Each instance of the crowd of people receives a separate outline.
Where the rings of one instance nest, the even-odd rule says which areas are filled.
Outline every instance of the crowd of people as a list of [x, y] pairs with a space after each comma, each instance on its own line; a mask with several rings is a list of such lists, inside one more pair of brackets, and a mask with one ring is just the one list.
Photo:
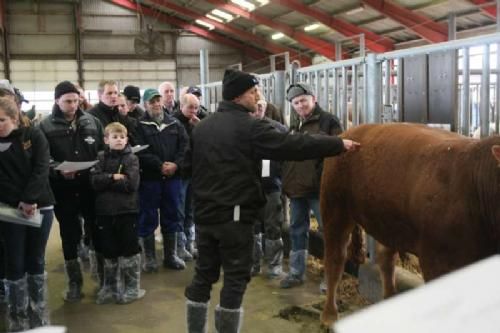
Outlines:
[[[0, 84], [0, 202], [18, 210], [25, 218], [33, 218], [38, 211], [42, 214], [40, 228], [1, 221], [0, 214], [0, 286], [0, 302], [6, 303], [8, 330], [14, 332], [45, 325], [49, 322], [46, 294], [45, 250], [54, 214], [59, 224], [67, 280], [63, 296], [66, 302], [78, 302], [82, 297], [83, 275], [79, 252], [82, 242], [89, 248], [89, 258], [98, 286], [95, 298], [97, 304], [127, 303], [143, 298], [146, 292], [140, 285], [140, 272], [153, 273], [158, 271], [155, 234], [159, 226], [163, 242], [163, 267], [182, 271], [188, 262], [196, 259], [194, 278], [185, 291], [188, 332], [206, 332], [211, 288], [224, 270], [224, 282], [215, 316], [216, 332], [239, 332], [243, 315], [242, 302], [245, 289], [252, 276], [262, 273], [261, 260], [265, 258], [267, 278], [281, 279], [281, 288], [294, 287], [304, 283], [310, 213], [312, 209], [321, 227], [318, 195], [323, 157], [355, 150], [360, 144], [336, 137], [342, 130], [338, 119], [318, 106], [313, 90], [305, 83], [293, 84], [287, 91], [287, 97], [300, 119], [298, 125], [289, 129], [284, 125], [282, 114], [263, 98], [256, 75], [227, 69], [223, 81], [223, 98], [214, 114], [209, 114], [200, 102], [201, 90], [195, 86], [184, 89], [179, 99], [175, 100], [175, 87], [170, 81], [144, 90], [142, 96], [139, 87], [128, 85], [120, 92], [118, 82], [110, 80], [100, 81], [98, 88], [99, 103], [92, 106], [87, 102], [82, 88], [68, 81], [59, 82], [54, 90], [54, 105], [51, 113], [35, 126], [24, 117], [20, 107], [22, 100], [9, 82]], [[291, 248], [288, 274], [283, 273], [283, 248], [284, 194], [290, 198], [290, 232]], [[83, 163], [67, 167], [65, 161]]]

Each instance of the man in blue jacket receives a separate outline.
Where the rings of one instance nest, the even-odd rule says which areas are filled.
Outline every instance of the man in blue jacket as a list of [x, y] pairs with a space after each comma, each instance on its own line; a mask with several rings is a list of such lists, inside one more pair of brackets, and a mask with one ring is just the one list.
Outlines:
[[[179, 121], [165, 112], [160, 102], [161, 96], [158, 90], [150, 88], [144, 91], [143, 98], [146, 113], [139, 123], [137, 128], [138, 138], [138, 144], [150, 146], [138, 154], [141, 170], [141, 181], [139, 190], [140, 206], [138, 229], [145, 257], [143, 268], [144, 272], [152, 272], [158, 269], [155, 256], [155, 243], [154, 232], [160, 223], [163, 238], [164, 254], [164, 267], [180, 270], [185, 268], [185, 262], [178, 257], [176, 248], [178, 234], [183, 232], [181, 217], [179, 213], [181, 202], [181, 180], [178, 170], [182, 163], [188, 139], [187, 135], [183, 126]], [[158, 220], [158, 210], [161, 212]]]
[[208, 302], [212, 286], [219, 278], [221, 267], [224, 272], [224, 281], [220, 296], [220, 302], [215, 311], [215, 331], [227, 333], [239, 332], [243, 313], [241, 306], [247, 284], [250, 280], [253, 261], [253, 246], [254, 240], [253, 223], [266, 201], [261, 181], [261, 160], [267, 159], [280, 160], [301, 160], [336, 155], [349, 150], [354, 150], [359, 144], [352, 141], [329, 136], [301, 134], [293, 135], [277, 131], [269, 122], [256, 119], [249, 114], [255, 111], [258, 100], [258, 82], [255, 76], [244, 72], [228, 69], [224, 74], [222, 94], [224, 101], [220, 102], [216, 113], [200, 122], [193, 130], [191, 143], [185, 157], [185, 173], [191, 172], [194, 198], [194, 218], [197, 230], [197, 242], [199, 254], [196, 264], [195, 276], [184, 292], [187, 299], [187, 320], [188, 332], [206, 332]]

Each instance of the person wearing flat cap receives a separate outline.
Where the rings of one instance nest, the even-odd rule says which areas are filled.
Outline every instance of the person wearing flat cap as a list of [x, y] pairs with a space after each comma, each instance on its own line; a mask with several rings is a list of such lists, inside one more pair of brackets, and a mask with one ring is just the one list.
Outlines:
[[[282, 171], [283, 190], [290, 200], [290, 226], [289, 230], [291, 246], [289, 265], [289, 273], [280, 283], [280, 288], [291, 288], [302, 284], [305, 277], [308, 248], [307, 244], [310, 221], [308, 212], [313, 211], [322, 231], [322, 222], [319, 207], [319, 187], [323, 161], [321, 157], [299, 161], [288, 161], [284, 163]], [[298, 118], [298, 122], [292, 125], [290, 130], [295, 133], [305, 133], [335, 136], [341, 133], [342, 129], [339, 119], [335, 116], [323, 110], [316, 102], [316, 98], [312, 87], [306, 83], [299, 82], [289, 86], [287, 90], [287, 98], [290, 102]], [[320, 286], [321, 291], [326, 288], [323, 281]]]
[[191, 175], [194, 198], [194, 217], [197, 233], [198, 256], [193, 280], [185, 291], [187, 302], [187, 322], [188, 332], [206, 332], [208, 306], [212, 285], [219, 280], [221, 268], [224, 272], [220, 299], [215, 311], [215, 327], [217, 332], [239, 332], [243, 316], [242, 302], [246, 287], [251, 278], [254, 239], [253, 224], [265, 202], [265, 198], [261, 183], [262, 169], [262, 160], [304, 160], [331, 156], [357, 149], [358, 143], [333, 136], [301, 134], [291, 135], [277, 131], [269, 122], [252, 117], [250, 113], [255, 112], [258, 99], [258, 82], [255, 76], [238, 70], [228, 69], [224, 72], [222, 96], [224, 100], [219, 103], [217, 112], [199, 123], [193, 130], [191, 142], [185, 156], [184, 172]]
[[82, 162], [96, 160], [98, 152], [104, 149], [104, 132], [100, 120], [80, 109], [79, 91], [75, 85], [68, 81], [63, 81], [56, 85], [54, 94], [55, 102], [51, 114], [44, 118], [39, 126], [49, 143], [51, 162], [49, 172], [50, 183], [55, 196], [56, 202], [54, 209], [55, 216], [59, 222], [67, 280], [67, 286], [64, 296], [66, 302], [78, 302], [82, 297], [83, 276], [78, 258], [78, 248], [82, 235], [80, 217], [84, 218], [86, 231], [90, 232], [90, 238], [97, 252], [98, 248], [92, 230], [95, 230], [95, 193], [91, 187], [89, 169], [78, 171], [71, 171], [57, 170], [56, 167], [64, 161]]
[[185, 268], [185, 262], [178, 256], [177, 243], [184, 232], [182, 219], [180, 211], [183, 204], [181, 199], [182, 183], [179, 170], [181, 166], [188, 141], [188, 137], [183, 125], [175, 118], [171, 116], [162, 108], [160, 91], [151, 87], [143, 92], [143, 101], [146, 111], [145, 115], [138, 124], [138, 141], [140, 145], [149, 145], [148, 148], [138, 153], [141, 168], [139, 193], [140, 207], [138, 223], [138, 232], [144, 253], [143, 272], [154, 272], [158, 270], [155, 247], [155, 231], [159, 223], [163, 239], [164, 259], [163, 263], [164, 267], [176, 270], [181, 270]]

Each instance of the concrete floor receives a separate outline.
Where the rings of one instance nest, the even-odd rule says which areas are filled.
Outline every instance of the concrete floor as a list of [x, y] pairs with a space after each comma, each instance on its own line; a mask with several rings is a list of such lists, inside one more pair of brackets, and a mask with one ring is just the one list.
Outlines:
[[[158, 274], [142, 274], [142, 287], [148, 291], [143, 299], [129, 305], [96, 305], [94, 296], [95, 282], [91, 280], [87, 271], [84, 276], [84, 290], [85, 296], [82, 302], [77, 304], [65, 303], [62, 298], [64, 287], [63, 258], [57, 222], [54, 222], [47, 250], [47, 269], [49, 280], [49, 299], [50, 315], [52, 324], [66, 326], [69, 333], [119, 333], [146, 332], [154, 333], [175, 332], [185, 332], [185, 299], [183, 295], [185, 286], [191, 281], [194, 263], [189, 263], [184, 271], [174, 271], [161, 268]], [[311, 275], [304, 286], [290, 290], [278, 289], [278, 281], [270, 281], [260, 275], [251, 281], [246, 293], [243, 306], [245, 311], [242, 333], [286, 332], [290, 333], [309, 332], [320, 332], [317, 318], [309, 318], [309, 322], [282, 319], [279, 315], [280, 310], [296, 305], [319, 303], [324, 298], [318, 293], [319, 277]], [[213, 309], [217, 303], [221, 285], [219, 282], [213, 289], [209, 325], [209, 332], [215, 332], [213, 325]]]

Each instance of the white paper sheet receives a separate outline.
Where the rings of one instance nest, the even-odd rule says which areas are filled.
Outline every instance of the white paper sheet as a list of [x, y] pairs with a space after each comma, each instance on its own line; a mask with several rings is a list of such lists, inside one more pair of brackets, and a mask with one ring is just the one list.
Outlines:
[[37, 210], [33, 217], [29, 218], [24, 217], [24, 216], [20, 210], [12, 207], [3, 203], [0, 203], [0, 221], [36, 227], [41, 227], [41, 217], [40, 212], [41, 211]]
[[136, 145], [131, 148], [132, 152], [133, 153], [137, 153], [143, 150], [148, 148], [150, 146], [148, 145]]
[[65, 161], [58, 165], [55, 169], [56, 170], [68, 172], [72, 172], [84, 170], [90, 168], [96, 164], [98, 163], [97, 159], [96, 161], [89, 161], [77, 162]]

